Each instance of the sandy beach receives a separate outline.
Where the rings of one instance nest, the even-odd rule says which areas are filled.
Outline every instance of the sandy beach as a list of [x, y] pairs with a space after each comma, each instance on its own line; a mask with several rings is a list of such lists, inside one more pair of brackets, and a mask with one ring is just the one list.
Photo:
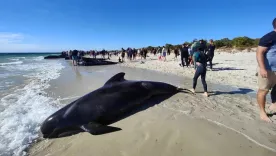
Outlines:
[[[32, 146], [28, 152], [31, 155], [39, 156], [78, 155], [120, 155], [124, 156], [131, 155], [167, 155], [211, 155], [215, 156], [228, 155], [239, 155], [274, 156], [276, 152], [276, 124], [268, 124], [259, 120], [258, 109], [256, 100], [253, 96], [256, 88], [256, 76], [255, 78], [256, 65], [254, 53], [240, 53], [234, 54], [220, 53], [214, 57], [215, 70], [207, 73], [208, 88], [211, 96], [207, 98], [203, 97], [201, 93], [194, 95], [179, 93], [153, 106], [145, 106], [145, 109], [113, 124], [113, 126], [123, 129], [117, 132], [98, 136], [94, 136], [87, 133], [81, 133], [70, 137], [55, 139], [43, 139]], [[129, 62], [113, 66], [83, 67], [73, 67], [69, 61], [65, 62], [66, 68], [62, 70], [61, 76], [57, 79], [51, 81], [51, 86], [47, 91], [48, 95], [59, 100], [62, 105], [67, 104], [75, 99], [100, 87], [112, 76], [117, 73], [122, 71], [126, 73], [125, 78], [129, 80], [142, 80], [161, 81], [186, 88], [191, 88], [193, 69], [184, 69], [179, 66], [180, 60], [173, 60], [173, 56], [169, 56], [167, 63], [159, 61], [152, 55], [143, 65], [139, 61]], [[198, 85], [198, 92], [202, 92], [202, 87], [200, 82]], [[276, 116], [274, 115], [271, 120], [276, 121]], [[113, 57], [114, 60], [118, 59]]]
[[[213, 60], [213, 71], [207, 72], [206, 79], [211, 82], [218, 83], [226, 85], [249, 88], [257, 90], [257, 77], [255, 76], [257, 69], [256, 54], [253, 52], [247, 53], [249, 52], [239, 52], [235, 53], [217, 52]], [[169, 55], [166, 62], [159, 61], [157, 55], [155, 56], [149, 53], [147, 60], [143, 61], [146, 63], [140, 63], [139, 59], [136, 61], [131, 61], [127, 60], [125, 64], [120, 64], [124, 66], [147, 69], [163, 72], [192, 78], [194, 73], [193, 68], [180, 68], [179, 63], [180, 65], [180, 55], [176, 60], [174, 54]]]

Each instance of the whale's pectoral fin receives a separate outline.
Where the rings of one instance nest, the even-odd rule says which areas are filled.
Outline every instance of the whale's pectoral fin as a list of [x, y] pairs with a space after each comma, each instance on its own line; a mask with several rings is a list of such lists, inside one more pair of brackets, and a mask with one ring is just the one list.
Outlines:
[[113, 132], [121, 130], [120, 128], [109, 126], [102, 125], [98, 123], [92, 122], [88, 123], [90, 124], [82, 125], [80, 128], [89, 133], [93, 135], [99, 135]]

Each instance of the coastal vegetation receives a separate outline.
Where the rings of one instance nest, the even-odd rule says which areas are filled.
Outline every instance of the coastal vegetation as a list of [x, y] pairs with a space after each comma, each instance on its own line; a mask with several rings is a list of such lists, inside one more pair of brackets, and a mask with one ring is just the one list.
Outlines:
[[[218, 39], [220, 40], [214, 40], [214, 42], [216, 46], [216, 48], [228, 48], [242, 50], [250, 48], [254, 48], [257, 47], [260, 39], [258, 38], [250, 38], [245, 36], [243, 37], [237, 37], [232, 39], [232, 40], [228, 38]], [[168, 43], [164, 46], [167, 48], [173, 49], [178, 48], [182, 45], [180, 44], [175, 45], [169, 44]], [[150, 46], [148, 46], [147, 49], [150, 50], [151, 50], [156, 47]], [[187, 42], [186, 40], [185, 44], [192, 44], [192, 42]], [[208, 40], [204, 40], [204, 41], [208, 46]]]

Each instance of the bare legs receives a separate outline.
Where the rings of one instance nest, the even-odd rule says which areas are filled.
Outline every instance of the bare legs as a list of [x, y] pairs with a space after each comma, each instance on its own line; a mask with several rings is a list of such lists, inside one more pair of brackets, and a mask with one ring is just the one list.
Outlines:
[[265, 110], [266, 96], [268, 92], [269, 91], [264, 90], [260, 90], [259, 88], [257, 95], [257, 101], [259, 105], [260, 109], [260, 119], [267, 122], [272, 122], [267, 115]]

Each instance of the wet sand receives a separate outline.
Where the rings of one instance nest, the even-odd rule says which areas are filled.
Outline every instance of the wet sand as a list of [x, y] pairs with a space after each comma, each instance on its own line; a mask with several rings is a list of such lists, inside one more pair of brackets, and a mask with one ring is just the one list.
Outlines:
[[[208, 89], [213, 92], [209, 98], [205, 98], [200, 93], [193, 95], [179, 93], [162, 102], [130, 116], [113, 124], [113, 126], [119, 127], [123, 130], [116, 132], [98, 136], [94, 136], [87, 133], [82, 133], [69, 137], [49, 140], [45, 139], [33, 145], [29, 152], [30, 155], [120, 155], [124, 156], [131, 155], [209, 155], [217, 156], [226, 155], [239, 155], [274, 156], [276, 151], [276, 125], [261, 122], [258, 118], [258, 108], [255, 99], [250, 96], [246, 91], [224, 86], [213, 84], [208, 82]], [[111, 76], [121, 71], [126, 73], [125, 79], [139, 80], [163, 81], [180, 87], [190, 88], [192, 82], [190, 78], [140, 69], [115, 66], [87, 67], [72, 67], [68, 61], [67, 66], [63, 71], [60, 78], [51, 82], [52, 87], [47, 91], [49, 95], [58, 99], [62, 104], [66, 104], [87, 93], [102, 86]], [[198, 91], [203, 92], [200, 82], [198, 85]], [[271, 117], [276, 122], [276, 116]]]

